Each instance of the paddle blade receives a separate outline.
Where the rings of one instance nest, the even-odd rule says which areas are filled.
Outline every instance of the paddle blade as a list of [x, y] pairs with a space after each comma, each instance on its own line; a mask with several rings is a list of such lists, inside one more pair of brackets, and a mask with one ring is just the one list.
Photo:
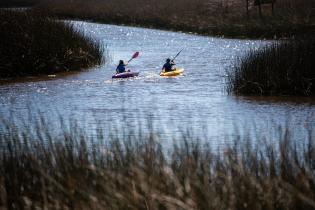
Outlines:
[[134, 55], [132, 57], [132, 59], [137, 58], [139, 56], [139, 52], [138, 52], [134, 53]]
[[128, 63], [135, 58], [137, 58], [139, 56], [139, 52], [135, 52], [132, 57], [128, 62]]

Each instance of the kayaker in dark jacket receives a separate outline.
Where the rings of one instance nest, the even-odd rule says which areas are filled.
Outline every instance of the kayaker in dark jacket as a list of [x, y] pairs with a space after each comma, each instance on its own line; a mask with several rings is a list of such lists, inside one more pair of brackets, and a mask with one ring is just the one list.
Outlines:
[[118, 73], [116, 74], [126, 72], [126, 71], [125, 67], [129, 64], [127, 63], [126, 65], [122, 59], [121, 61], [120, 59], [119, 64], [116, 69], [116, 73]]
[[174, 71], [176, 69], [172, 69], [174, 68], [172, 67], [176, 65], [173, 60], [172, 61], [169, 57], [168, 59], [167, 57], [166, 62], [163, 66], [162, 70], [164, 70], [166, 72]]

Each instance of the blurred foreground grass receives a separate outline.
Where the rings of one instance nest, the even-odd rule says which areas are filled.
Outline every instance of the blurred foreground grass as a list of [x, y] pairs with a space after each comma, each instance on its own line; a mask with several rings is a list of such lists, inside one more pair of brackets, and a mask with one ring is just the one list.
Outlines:
[[308, 130], [309, 134], [303, 141], [296, 142], [292, 137], [289, 130], [279, 134], [278, 143], [268, 144], [266, 140], [262, 138], [261, 143], [255, 144], [249, 139], [233, 139], [234, 143], [223, 148], [217, 150], [188, 134], [174, 143], [173, 147], [165, 148], [154, 133], [136, 135], [132, 132], [124, 137], [117, 137], [113, 136], [105, 139], [104, 130], [99, 129], [96, 137], [88, 137], [83, 130], [74, 123], [69, 126], [62, 126], [64, 130], [61, 135], [54, 135], [43, 117], [34, 130], [21, 129], [13, 123], [3, 123], [0, 138], [0, 209], [153, 209], [249, 209], [279, 210], [286, 209], [315, 209], [315, 155], [314, 138], [312, 128]]

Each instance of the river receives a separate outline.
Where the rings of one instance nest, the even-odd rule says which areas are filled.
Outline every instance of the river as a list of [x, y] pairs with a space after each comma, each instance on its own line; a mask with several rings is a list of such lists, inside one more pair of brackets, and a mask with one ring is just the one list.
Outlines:
[[[153, 131], [157, 133], [162, 140], [170, 140], [187, 134], [218, 144], [234, 137], [249, 135], [256, 138], [264, 138], [277, 141], [278, 131], [286, 129], [292, 132], [296, 140], [305, 139], [309, 134], [309, 128], [314, 127], [315, 100], [311, 98], [273, 97], [240, 97], [229, 95], [225, 92], [225, 81], [226, 71], [233, 63], [236, 57], [244, 55], [249, 49], [256, 49], [270, 43], [270, 41], [228, 39], [207, 37], [182, 33], [148, 29], [81, 22], [75, 20], [74, 25], [87, 34], [102, 41], [109, 51], [110, 59], [107, 64], [78, 73], [62, 76], [58, 75], [53, 79], [31, 80], [0, 85], [0, 114], [4, 120], [9, 122], [13, 121], [18, 125], [28, 126], [39, 116], [45, 118], [52, 132], [63, 129], [59, 118], [63, 118], [66, 122], [76, 120], [77, 124], [84, 129], [88, 135], [94, 135], [96, 128], [101, 128], [108, 133], [148, 132]], [[128, 68], [140, 71], [140, 76], [134, 79], [120, 80], [112, 80], [111, 77], [117, 64], [120, 59], [128, 60], [136, 50], [140, 52], [139, 58], [133, 60]], [[159, 72], [166, 58], [173, 56], [182, 49], [184, 49], [176, 60], [177, 66], [185, 68], [185, 75], [174, 78], [163, 78], [159, 76]]]

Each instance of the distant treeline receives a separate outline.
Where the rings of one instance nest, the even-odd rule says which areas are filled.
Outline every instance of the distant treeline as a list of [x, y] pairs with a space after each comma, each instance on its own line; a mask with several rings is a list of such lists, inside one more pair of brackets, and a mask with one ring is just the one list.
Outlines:
[[96, 64], [100, 64], [103, 60], [103, 48], [101, 44], [91, 38], [86, 36], [77, 29], [71, 24], [54, 19], [44, 12], [36, 10], [15, 11], [9, 10], [0, 10], [0, 70], [0, 77], [4, 78], [31, 75], [49, 74], [64, 71], [79, 70]]

